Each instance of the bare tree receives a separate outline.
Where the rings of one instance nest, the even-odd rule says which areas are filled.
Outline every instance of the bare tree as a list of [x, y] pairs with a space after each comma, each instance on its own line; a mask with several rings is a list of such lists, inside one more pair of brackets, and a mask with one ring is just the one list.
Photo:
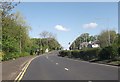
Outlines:
[[49, 34], [49, 32], [45, 31], [44, 31], [40, 33], [40, 36], [43, 38], [48, 38]]
[[52, 32], [44, 31], [40, 33], [40, 36], [43, 38], [54, 38], [55, 39], [56, 38], [56, 34], [50, 33]]

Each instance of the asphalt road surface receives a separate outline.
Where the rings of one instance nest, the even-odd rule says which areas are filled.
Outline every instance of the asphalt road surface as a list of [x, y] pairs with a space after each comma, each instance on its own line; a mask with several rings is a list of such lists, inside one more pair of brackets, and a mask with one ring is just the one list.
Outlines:
[[61, 57], [59, 57], [55, 54], [57, 53], [51, 53], [46, 55], [40, 56], [32, 61], [24, 75], [22, 79], [23, 80], [118, 80], [118, 69], [117, 67], [102, 65], [91, 63], [80, 61], [75, 60]]

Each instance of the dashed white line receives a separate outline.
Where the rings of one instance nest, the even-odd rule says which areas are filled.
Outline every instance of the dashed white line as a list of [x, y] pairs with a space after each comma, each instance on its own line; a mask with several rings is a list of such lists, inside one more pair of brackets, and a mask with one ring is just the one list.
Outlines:
[[67, 68], [63, 68], [67, 71], [70, 69]]
[[48, 59], [48, 56], [45, 57]]
[[58, 63], [55, 64], [58, 65]]

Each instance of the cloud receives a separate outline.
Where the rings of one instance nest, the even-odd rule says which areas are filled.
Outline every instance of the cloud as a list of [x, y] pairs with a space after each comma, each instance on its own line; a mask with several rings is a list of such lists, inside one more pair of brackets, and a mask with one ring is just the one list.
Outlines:
[[56, 30], [63, 31], [68, 31], [70, 30], [61, 25], [56, 25], [55, 28]]
[[88, 29], [93, 29], [97, 27], [99, 25], [96, 23], [88, 23], [90, 24], [85, 24], [84, 23], [83, 28]]

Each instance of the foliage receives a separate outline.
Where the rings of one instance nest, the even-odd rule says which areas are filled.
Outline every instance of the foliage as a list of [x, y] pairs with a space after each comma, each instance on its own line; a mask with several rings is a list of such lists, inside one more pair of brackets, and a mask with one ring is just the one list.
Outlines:
[[52, 33], [47, 31], [44, 31], [40, 33], [41, 38], [56, 38], [56, 35]]
[[15, 4], [11, 2], [2, 2], [4, 3], [0, 3], [2, 6], [3, 11], [2, 14], [2, 51], [6, 54], [3, 56], [3, 60], [7, 60], [20, 57], [22, 56], [26, 56], [27, 53], [27, 56], [29, 52], [30, 53], [32, 41], [31, 43], [28, 33], [30, 28], [27, 24], [24, 18], [20, 13], [21, 12], [17, 12], [13, 14], [14, 13], [10, 13], [15, 6], [17, 6], [16, 2]]
[[104, 32], [103, 30], [99, 36], [98, 35], [98, 39], [100, 43], [101, 48], [102, 47], [105, 47], [110, 45], [114, 43], [116, 38], [117, 38], [117, 34], [116, 33], [114, 30], [111, 30], [107, 31], [109, 30], [104, 30]]
[[71, 55], [71, 51], [67, 50], [69, 51], [63, 50], [59, 52], [59, 56], [63, 57], [68, 56], [70, 56]]
[[32, 38], [31, 40], [33, 41], [32, 48], [32, 50], [36, 51], [34, 50], [38, 49], [42, 52], [40, 53], [44, 53], [47, 48], [50, 50], [48, 51], [56, 50], [60, 48], [60, 44], [58, 42], [55, 38], [39, 38], [41, 39], [37, 38]]
[[75, 49], [79, 49], [80, 44], [84, 42], [95, 41], [97, 39], [97, 35], [93, 36], [91, 35], [90, 37], [89, 33], [84, 33], [82, 34], [74, 40], [72, 44], [71, 43], [70, 48]]
[[113, 60], [117, 59], [118, 55], [117, 56], [118, 52], [118, 47], [114, 45], [113, 46], [109, 46], [101, 49], [99, 48], [94, 48], [88, 49], [90, 48], [83, 50], [73, 50], [69, 51], [65, 50], [59, 52], [60, 55], [58, 55], [64, 57], [65, 56], [73, 58], [79, 58], [83, 60], [87, 60], [88, 61], [96, 59], [97, 60], [110, 60], [108, 59]]
[[4, 61], [12, 59], [15, 59], [21, 57], [28, 56], [30, 54], [28, 52], [24, 52], [20, 53], [15, 52], [13, 53], [12, 51], [11, 53], [7, 53], [4, 55], [2, 60]]
[[3, 56], [6, 54], [4, 52], [0, 52], [0, 61], [3, 60]]
[[94, 59], [98, 57], [98, 54], [100, 50], [99, 48], [92, 48], [94, 49], [81, 50], [74, 50], [68, 51], [64, 50], [59, 52], [60, 55], [58, 55], [63, 57], [66, 56], [73, 58], [79, 58], [85, 60], [90, 60]]

